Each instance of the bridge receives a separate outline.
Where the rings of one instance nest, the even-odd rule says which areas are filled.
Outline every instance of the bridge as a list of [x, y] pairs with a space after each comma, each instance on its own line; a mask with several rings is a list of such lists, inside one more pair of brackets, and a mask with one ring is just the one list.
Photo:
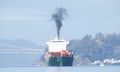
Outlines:
[[45, 51], [43, 50], [36, 50], [38, 49], [34, 50], [23, 50], [11, 49], [0, 49], [0, 53], [30, 53], [39, 54], [43, 52]]
[[11, 45], [0, 43], [0, 45], [4, 45], [11, 48], [0, 48], [0, 53], [23, 53], [21, 54], [25, 53], [36, 54], [40, 54], [44, 52], [44, 50], [31, 48], [24, 48]]

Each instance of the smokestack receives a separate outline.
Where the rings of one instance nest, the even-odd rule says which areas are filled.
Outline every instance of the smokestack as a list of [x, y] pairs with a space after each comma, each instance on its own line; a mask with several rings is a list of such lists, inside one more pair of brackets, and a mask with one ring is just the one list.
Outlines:
[[58, 8], [54, 14], [52, 15], [52, 19], [55, 21], [57, 29], [57, 37], [59, 41], [60, 35], [60, 30], [62, 26], [62, 22], [67, 15], [68, 17], [67, 12], [68, 11], [64, 8]]

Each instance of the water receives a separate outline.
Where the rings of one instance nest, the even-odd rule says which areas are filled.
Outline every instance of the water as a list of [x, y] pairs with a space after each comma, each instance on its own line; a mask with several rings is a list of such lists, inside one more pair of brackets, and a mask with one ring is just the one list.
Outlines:
[[78, 67], [0, 67], [0, 72], [120, 72], [120, 66], [106, 66], [102, 67], [98, 66], [82, 66]]

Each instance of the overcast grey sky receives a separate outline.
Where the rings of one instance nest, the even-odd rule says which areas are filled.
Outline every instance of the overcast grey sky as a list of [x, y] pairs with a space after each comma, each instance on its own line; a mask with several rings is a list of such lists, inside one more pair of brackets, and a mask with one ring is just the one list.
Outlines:
[[51, 20], [51, 15], [55, 12], [56, 8], [62, 7], [67, 9], [69, 17], [64, 20], [63, 22], [63, 26], [61, 30], [62, 37], [65, 37], [63, 38], [68, 40], [75, 39], [79, 39], [86, 35], [86, 34], [90, 34], [94, 36], [95, 34], [99, 32], [106, 33], [120, 33], [120, 0], [0, 0], [0, 39], [27, 39], [32, 41], [36, 43], [42, 45], [40, 44], [44, 45], [46, 41], [47, 41], [51, 38], [54, 38], [56, 34], [56, 29], [54, 21]]

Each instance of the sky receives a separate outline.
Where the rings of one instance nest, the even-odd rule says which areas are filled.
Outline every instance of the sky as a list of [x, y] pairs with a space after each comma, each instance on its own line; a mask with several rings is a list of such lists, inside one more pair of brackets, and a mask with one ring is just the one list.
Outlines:
[[69, 40], [76, 39], [80, 39], [86, 35], [87, 34], [91, 34], [89, 35], [95, 36], [95, 34], [100, 32], [103, 33], [107, 34], [110, 33], [120, 33], [120, 0], [0, 0], [0, 39], [26, 39], [31, 41], [40, 45], [45, 45], [45, 42], [55, 37], [56, 35], [56, 28], [55, 23], [51, 18], [52, 14], [56, 11], [56, 9], [61, 7], [66, 8], [69, 16], [63, 21], [63, 25], [61, 29], [61, 37], [69, 41]]

